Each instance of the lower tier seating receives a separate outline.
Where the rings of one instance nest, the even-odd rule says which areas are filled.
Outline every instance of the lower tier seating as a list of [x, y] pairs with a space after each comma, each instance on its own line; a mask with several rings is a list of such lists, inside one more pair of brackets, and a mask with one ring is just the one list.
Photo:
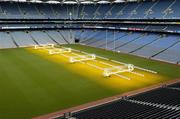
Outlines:
[[[180, 91], [178, 90], [172, 89], [168, 87], [164, 87], [158, 89], [147, 92], [131, 97], [126, 97], [122, 99], [98, 106], [83, 110], [78, 112], [74, 112], [69, 115], [71, 115], [69, 119], [119, 119], [179, 119], [180, 115]], [[64, 116], [62, 117], [58, 117], [55, 119], [68, 119]], [[173, 86], [179, 85], [179, 83], [172, 85]]]
[[163, 61], [178, 64], [180, 61], [180, 39], [179, 35], [168, 34], [150, 33], [127, 32], [123, 31], [119, 32], [108, 31], [104, 30], [83, 30], [85, 31], [77, 30], [74, 31], [70, 30], [46, 30], [40, 31], [10, 31], [6, 32], [1, 30], [0, 35], [2, 36], [0, 40], [0, 48], [14, 48], [19, 47], [30, 46], [36, 44], [44, 44], [48, 43], [59, 44], [63, 44], [74, 43], [75, 39], [79, 39], [81, 44], [83, 44], [94, 47], [106, 49], [115, 51], [125, 53], [131, 54], [144, 57]]
[[89, 46], [101, 48], [120, 52], [125, 53], [131, 54], [148, 58], [150, 58], [163, 61], [177, 64], [180, 60], [180, 51], [179, 53], [180, 47], [180, 39], [179, 35], [168, 34], [152, 33], [145, 33], [131, 32], [127, 32], [121, 31], [123, 32], [103, 31], [98, 31], [86, 30], [82, 32], [80, 31], [75, 32], [75, 38], [80, 39], [81, 43]]
[[65, 44], [72, 43], [74, 42], [74, 38], [71, 34], [69, 30], [59, 30], [61, 31], [53, 30], [48, 30], [44, 31], [7, 31], [9, 32], [1, 31], [0, 34], [1, 38], [0, 39], [0, 49], [9, 48], [24, 47], [31, 46], [37, 44], [45, 44], [49, 43], [58, 44]]

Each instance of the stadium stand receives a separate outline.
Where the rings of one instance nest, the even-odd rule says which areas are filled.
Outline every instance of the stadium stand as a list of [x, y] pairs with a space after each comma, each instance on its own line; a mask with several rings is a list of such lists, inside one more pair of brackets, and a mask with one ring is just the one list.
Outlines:
[[73, 5], [62, 5], [60, 6], [56, 4], [49, 5], [45, 4], [23, 3], [19, 3], [1, 2], [0, 9], [0, 18], [7, 19], [29, 19], [27, 18], [36, 19], [173, 19], [178, 19], [180, 18], [178, 6], [180, 6], [180, 4], [179, 0], [168, 0], [164, 1], [162, 0], [150, 1], [152, 0], [147, 0], [143, 2], [130, 2], [126, 3], [108, 4], [92, 5], [94, 4], [80, 5], [80, 6], [75, 4]]
[[0, 40], [1, 44], [0, 42], [0, 48], [15, 48], [16, 46], [8, 32], [0, 32], [0, 36], [1, 36]]
[[154, 34], [146, 34], [142, 36], [142, 37], [135, 40], [119, 48], [118, 49], [118, 50], [123, 52], [126, 53], [131, 53], [136, 50], [149, 43], [152, 42], [157, 39], [158, 35]]
[[[21, 2], [16, 2], [0, 1], [0, 49], [8, 48], [27, 47], [34, 45], [45, 44], [49, 43], [54, 44], [74, 44], [76, 39], [78, 40], [80, 44], [128, 54], [167, 62], [176, 64], [180, 64], [180, 39], [179, 35], [180, 31], [180, 23], [176, 22], [180, 19], [180, 0], [141, 0], [143, 1], [118, 3], [96, 4], [53, 4], [43, 3]], [[70, 113], [70, 119], [180, 119], [180, 83], [179, 83], [168, 86], [164, 86], [161, 88], [150, 91], [130, 97], [124, 97], [115, 101], [80, 111]], [[55, 119], [66, 119], [66, 115], [62, 117], [58, 117]]]
[[[141, 56], [143, 57], [156, 59], [173, 63], [177, 63], [180, 60], [179, 55], [179, 41], [180, 43], [179, 35], [169, 35], [153, 33], [149, 33], [127, 32], [120, 32], [114, 33], [111, 31], [89, 31], [91, 32], [85, 31], [80, 34], [78, 30], [78, 34], [74, 34], [76, 38], [81, 39], [81, 43], [84, 44], [94, 47], [97, 47], [115, 51], [119, 51], [125, 53], [129, 53], [135, 55]], [[87, 33], [90, 33], [94, 35], [90, 35]]]
[[22, 16], [24, 16], [20, 18], [28, 19], [32, 19], [41, 18], [37, 11], [37, 10], [33, 4], [30, 5], [26, 3], [23, 3], [19, 4], [19, 7], [22, 12]]
[[[172, 32], [179, 33], [180, 25], [172, 24], [147, 24], [145, 23], [141, 24], [136, 22], [135, 24], [131, 23], [131, 24], [126, 23], [116, 24], [99, 24], [101, 27], [105, 25], [108, 27], [113, 27], [124, 31], [99, 30], [90, 30], [84, 29], [82, 33], [81, 30], [59, 30], [55, 29], [49, 30], [35, 30], [37, 31], [25, 30], [29, 32], [20, 31], [16, 32], [12, 31], [1, 31], [2, 37], [0, 44], [1, 44], [1, 48], [8, 48], [29, 46], [35, 44], [53, 43], [58, 44], [74, 43], [74, 39], [79, 39], [81, 44], [90, 45], [88, 46], [97, 47], [120, 52], [127, 53], [144, 57], [178, 64], [180, 60], [179, 55], [179, 35], [168, 34]], [[130, 2], [106, 4], [79, 4], [81, 5], [73, 4], [68, 4], [59, 6], [58, 4], [48, 4], [44, 3], [42, 4], [21, 2], [23, 3], [13, 2], [0, 2], [0, 17], [2, 20], [19, 19], [61, 19], [86, 20], [90, 19], [92, 20], [101, 19], [105, 20], [124, 19], [146, 19], [150, 20], [159, 19], [163, 20], [166, 19], [180, 19], [178, 6], [180, 3], [178, 0], [169, 0], [165, 1], [161, 0], [151, 1], [152, 0], [147, 0], [143, 2]], [[19, 23], [5, 23], [0, 24], [1, 29], [21, 27], [32, 28], [36, 29], [37, 28], [57, 28], [72, 27], [83, 28], [84, 24], [75, 24], [67, 26], [65, 24], [49, 23], [44, 24], [42, 23], [32, 23], [25, 24]], [[135, 30], [143, 30], [147, 32], [135, 32]], [[94, 28], [99, 27], [95, 24]], [[5, 41], [5, 39], [9, 39]]]
[[54, 30], [50, 30], [45, 32], [47, 33], [50, 38], [51, 36], [51, 40], [52, 39], [55, 41], [59, 44], [66, 44], [67, 42], [62, 36], [59, 32], [59, 31]]
[[180, 83], [176, 83], [176, 84], [171, 85], [168, 87], [176, 88], [180, 88]]
[[[101, 105], [89, 108], [84, 110], [71, 113], [70, 116], [75, 119], [96, 119], [94, 118], [103, 119], [117, 118], [120, 119], [141, 119], [139, 118], [146, 119], [174, 119], [178, 119], [180, 115], [180, 106], [179, 108], [180, 102], [180, 97], [179, 92], [180, 88], [179, 87], [179, 82], [175, 84], [169, 86], [165, 86], [148, 92], [143, 93], [130, 97], [125, 97], [116, 101], [115, 101]], [[64, 116], [62, 117], [58, 117], [55, 119], [68, 119]]]
[[31, 31], [30, 33], [31, 37], [37, 41], [39, 45], [40, 44], [52, 43], [56, 43], [50, 39], [47, 34], [42, 31]]
[[[49, 43], [58, 44], [63, 44], [74, 43], [73, 38], [70, 34], [70, 31], [66, 30], [60, 31], [55, 30], [37, 31], [29, 31], [27, 30], [26, 32], [22, 31], [10, 31], [6, 32], [2, 31], [0, 33], [1, 38], [0, 39], [0, 48], [11, 48], [22, 47], [26, 47], [31, 46], [37, 44], [45, 44]], [[62, 35], [63, 33], [64, 35], [64, 36]]]
[[[39, 31], [35, 30], [37, 31], [30, 31], [26, 33], [22, 31], [14, 32], [9, 32], [9, 34], [3, 36], [8, 36], [8, 38], [2, 38], [5, 39], [10, 39], [6, 42], [11, 42], [9, 46], [6, 45], [6, 49], [7, 48], [15, 47], [19, 46], [20, 47], [29, 46], [35, 44], [53, 43], [58, 44], [74, 43], [74, 39], [80, 39], [80, 43], [94, 47], [97, 47], [120, 52], [125, 53], [127, 53], [153, 59], [160, 60], [173, 63], [177, 63], [180, 61], [179, 54], [179, 44], [180, 42], [179, 35], [168, 34], [156, 33], [152, 33], [144, 32], [146, 33], [121, 31], [115, 32], [111, 30], [82, 30], [84, 31], [78, 30], [73, 31], [71, 30], [47, 30]], [[7, 34], [6, 32], [2, 32], [2, 34]], [[1, 48], [5, 48], [5, 47], [1, 46]], [[4, 42], [0, 44], [4, 44]], [[13, 45], [11, 44], [15, 44], [15, 46]]]
[[[128, 99], [133, 100], [137, 100], [139, 101], [152, 103], [163, 104], [168, 105], [175, 106], [179, 107], [178, 106], [180, 98], [178, 95], [179, 95], [179, 91], [177, 90], [172, 89], [168, 88], [161, 88], [163, 89], [159, 89], [147, 92], [145, 94], [141, 94], [131, 98]], [[159, 98], [160, 97], [162, 98]]]
[[11, 35], [15, 41], [18, 45], [19, 46], [23, 47], [24, 46], [31, 46], [36, 44], [28, 34], [28, 33], [20, 31], [16, 31], [18, 32], [10, 32]]
[[148, 45], [147, 45], [144, 47], [140, 49], [135, 52], [134, 53], [134, 54], [146, 57], [152, 57], [156, 55], [162, 51], [165, 51], [163, 50], [167, 49], [172, 46], [178, 42], [178, 37], [174, 36], [163, 36], [163, 37], [156, 41]]
[[173, 46], [169, 48], [165, 51], [154, 57], [154, 59], [160, 60], [164, 60], [170, 62], [178, 62], [179, 60], [180, 52], [177, 51], [180, 51], [180, 42], [178, 41], [179, 42], [175, 44], [177, 45], [173, 45]]

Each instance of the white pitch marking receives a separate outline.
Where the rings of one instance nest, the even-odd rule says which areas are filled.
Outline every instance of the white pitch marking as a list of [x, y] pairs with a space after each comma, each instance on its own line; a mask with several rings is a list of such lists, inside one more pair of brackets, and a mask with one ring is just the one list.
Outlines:
[[115, 60], [109, 60], [116, 63], [123, 64], [123, 65], [127, 63], [120, 62]]
[[90, 53], [84, 52], [83, 51], [80, 53], [83, 53], [87, 55], [88, 54]]
[[[157, 72], [150, 70], [135, 66], [135, 68], [146, 71], [153, 73], [157, 73]], [[86, 63], [88, 65], [94, 67], [98, 69], [103, 70], [103, 68], [97, 66], [89, 63]], [[104, 64], [105, 65], [112, 66], [114, 65], [112, 65], [108, 63], [107, 63], [100, 61], [94, 60], [92, 61], [98, 62]], [[136, 72], [130, 72], [130, 73], [140, 76], [144, 77], [144, 75]], [[122, 78], [124, 78], [130, 80], [132, 80], [130, 78], [117, 74], [114, 75], [121, 77]], [[125, 63], [113, 60], [111, 60], [110, 61], [121, 64], [127, 64]], [[79, 51], [80, 50], [76, 50], [72, 49], [75, 51], [80, 52], [85, 54], [89, 54], [88, 53]], [[96, 56], [102, 59], [104, 59], [109, 60], [108, 58], [103, 58], [105, 57]], [[71, 53], [77, 56], [82, 56], [76, 53]], [[68, 56], [61, 54], [62, 55], [69, 58], [71, 56]], [[80, 62], [84, 64], [85, 62], [81, 62], [83, 61]]]
[[85, 62], [81, 61], [78, 63], [87, 64]]
[[101, 56], [97, 56], [98, 58], [106, 60], [110, 60], [109, 59]]
[[[157, 73], [157, 72], [143, 68], [136, 66], [134, 66], [135, 68], [145, 71], [152, 73], [158, 74]], [[125, 63], [113, 60], [110, 61], [121, 64], [127, 64]]]
[[74, 52], [71, 53], [77, 56], [82, 56], [76, 53], [72, 53]]
[[111, 65], [111, 64], [100, 61], [99, 62], [99, 63], [110, 66], [114, 67], [114, 65]]
[[[121, 61], [111, 60], [109, 59], [101, 56], [97, 56], [96, 54], [96, 57], [103, 59], [112, 61], [113, 62], [125, 65], [127, 63], [119, 62]], [[136, 66], [134, 66], [135, 68], [145, 71], [156, 74], [158, 73], [155, 71], [154, 71], [147, 69]], [[73, 50], [77, 52], [82, 52], [80, 53], [89, 54], [87, 52], [83, 52], [83, 51], [72, 49]], [[79, 56], [78, 54], [74, 53], [72, 54]], [[111, 65], [107, 63], [106, 64], [110, 66]], [[141, 75], [142, 76], [141, 74], [137, 74], [137, 75]], [[103, 62], [104, 63], [105, 65], [105, 62]], [[102, 63], [101, 61], [100, 63]], [[113, 65], [112, 64], [112, 66], [113, 66]]]
[[63, 54], [59, 54], [65, 57], [69, 58], [70, 56], [65, 55]]
[[72, 49], [72, 50], [78, 52], [82, 52], [79, 50]]
[[[102, 68], [93, 64], [87, 63], [80, 61], [80, 63], [85, 64], [86, 64], [100, 70], [104, 70], [104, 68]], [[125, 76], [123, 76], [119, 74], [113, 74], [121, 78], [128, 79], [126, 80], [131, 80], [131, 79]], [[114, 66], [113, 65], [100, 61], [99, 62], [110, 66]], [[59, 54], [65, 57], [69, 58], [70, 56], [65, 55], [63, 54]], [[73, 53], [72, 54], [80, 56], [78, 55], [80, 54]], [[96, 61], [97, 61], [97, 60], [96, 59]]]
[[143, 76], [145, 75], [135, 72], [128, 72], [139, 76], [145, 77]]
[[[97, 55], [95, 56], [101, 59], [108, 60], [110, 59], [100, 56]], [[80, 52], [86, 54], [90, 54], [88, 53], [83, 51], [72, 49], [73, 51]]]
[[105, 70], [104, 69], [98, 66], [88, 63], [85, 63], [88, 65], [96, 68], [101, 70]]
[[[145, 77], [143, 76], [145, 75], [135, 72], [128, 72], [139, 76]], [[99, 62], [99, 63], [103, 63], [102, 64], [114, 67], [114, 66], [108, 63], [107, 63], [100, 61]]]
[[146, 69], [136, 66], [135, 67], [135, 68], [145, 71], [156, 74], [158, 73], [155, 71], [151, 71], [153, 70]]
[[125, 76], [118, 74], [113, 74], [121, 78], [128, 79], [126, 80], [130, 80], [132, 79]]

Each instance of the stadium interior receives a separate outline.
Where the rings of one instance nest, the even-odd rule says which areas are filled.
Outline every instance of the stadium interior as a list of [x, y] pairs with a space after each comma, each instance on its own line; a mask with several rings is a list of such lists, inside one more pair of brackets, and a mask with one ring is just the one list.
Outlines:
[[[11, 93], [2, 93], [3, 99], [0, 99], [0, 105], [3, 105], [0, 111], [0, 118], [5, 119], [24, 119], [28, 118], [41, 119], [180, 119], [180, 22], [180, 0], [86, 0], [0, 0], [0, 67], [8, 67], [0, 70], [0, 79], [6, 79], [13, 80], [14, 76], [18, 79], [19, 72], [13, 66], [21, 66], [22, 74], [25, 78], [20, 78], [21, 83], [14, 83], [17, 81], [12, 81], [17, 88], [17, 96], [18, 98], [18, 90], [25, 95], [21, 100], [26, 100], [29, 105], [40, 105], [40, 108], [31, 107], [30, 110], [25, 101], [22, 103], [23, 107], [19, 107], [20, 101], [14, 101], [10, 105], [11, 99], [6, 100], [6, 96], [15, 100], [16, 94], [15, 92], [13, 99]], [[116, 98], [110, 101], [103, 102], [95, 105], [86, 106], [86, 107], [69, 111], [70, 108], [113, 96], [154, 85], [160, 83], [162, 84], [153, 89], [131, 95], [127, 94]], [[133, 72], [127, 71], [121, 75], [110, 72], [113, 76], [108, 79], [98, 75], [101, 73], [99, 69], [113, 65], [112, 67], [117, 73], [121, 72], [120, 68], [125, 65], [122, 63], [133, 64]], [[72, 77], [69, 76], [71, 83], [71, 87], [68, 87], [69, 81], [65, 85], [54, 82], [55, 88], [48, 80], [62, 79], [65, 75], [71, 75], [72, 72]], [[55, 55], [49, 56], [48, 52], [50, 48], [48, 44], [52, 44], [56, 46]], [[31, 80], [32, 77], [38, 78], [36, 85], [29, 81], [23, 83], [26, 79]], [[74, 58], [73, 62], [77, 61], [81, 63], [67, 64], [67, 58]], [[25, 99], [33, 95], [37, 96], [41, 93], [45, 93], [41, 97], [32, 99]], [[25, 88], [31, 88], [36, 87], [31, 91], [22, 91], [21, 84]], [[6, 90], [4, 83], [0, 81], [0, 90]], [[82, 81], [78, 76], [82, 78], [92, 79], [91, 81]], [[53, 93], [54, 97], [49, 98], [46, 93]], [[56, 97], [58, 90], [62, 90], [60, 92], [61, 97]], [[32, 71], [35, 67], [42, 71], [38, 72]], [[65, 54], [67, 48], [72, 48], [72, 52], [68, 49], [69, 54]], [[77, 75], [77, 82], [70, 79]], [[44, 47], [41, 49], [33, 49], [34, 46]], [[66, 95], [63, 101], [58, 102], [64, 95]], [[165, 81], [176, 81], [169, 84]], [[45, 97], [46, 99], [41, 105], [40, 103]], [[120, 67], [114, 67], [120, 62]], [[95, 85], [92, 86], [87, 84], [89, 82]], [[44, 83], [40, 84], [45, 76]], [[90, 52], [95, 56], [91, 58]], [[92, 66], [98, 70], [93, 71]], [[128, 81], [122, 81], [126, 79], [133, 79]], [[79, 91], [77, 94], [71, 90]], [[53, 104], [55, 98], [59, 99]], [[11, 92], [16, 89], [11, 87]], [[5, 61], [12, 59], [10, 63]], [[61, 68], [54, 66], [59, 64]], [[103, 87], [101, 92], [99, 85]], [[88, 96], [84, 97], [86, 91]], [[49, 67], [49, 71], [44, 71]], [[13, 76], [10, 76], [11, 70]], [[51, 78], [49, 75], [55, 75]], [[57, 71], [61, 70], [62, 74]], [[83, 71], [87, 73], [83, 75]], [[110, 82], [111, 78], [114, 82]], [[97, 86], [94, 82], [98, 82]], [[104, 88], [108, 86], [112, 88]], [[73, 97], [77, 99], [69, 99]], [[92, 77], [89, 72], [92, 72]], [[94, 92], [91, 92], [92, 87]], [[62, 112], [58, 113], [59, 109]], [[106, 80], [104, 84], [103, 79]], [[45, 103], [50, 105], [43, 105]], [[84, 90], [85, 92], [80, 95]], [[40, 75], [46, 75], [41, 77]], [[77, 86], [73, 85], [80, 84]]]

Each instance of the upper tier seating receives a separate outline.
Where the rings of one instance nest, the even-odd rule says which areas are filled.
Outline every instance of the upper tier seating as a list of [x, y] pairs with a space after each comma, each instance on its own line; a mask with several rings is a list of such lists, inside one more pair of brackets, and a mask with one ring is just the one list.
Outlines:
[[105, 4], [88, 4], [76, 5], [78, 4], [71, 5], [49, 4], [41, 3], [43, 4], [35, 3], [21, 3], [1, 2], [0, 5], [0, 18], [5, 19], [20, 19], [18, 18], [25, 19], [179, 19], [180, 17], [180, 13], [179, 15], [180, 10], [179, 8], [180, 4], [180, 0], [157, 0], [153, 1], [151, 0], [147, 0], [143, 2], [136, 2]]

